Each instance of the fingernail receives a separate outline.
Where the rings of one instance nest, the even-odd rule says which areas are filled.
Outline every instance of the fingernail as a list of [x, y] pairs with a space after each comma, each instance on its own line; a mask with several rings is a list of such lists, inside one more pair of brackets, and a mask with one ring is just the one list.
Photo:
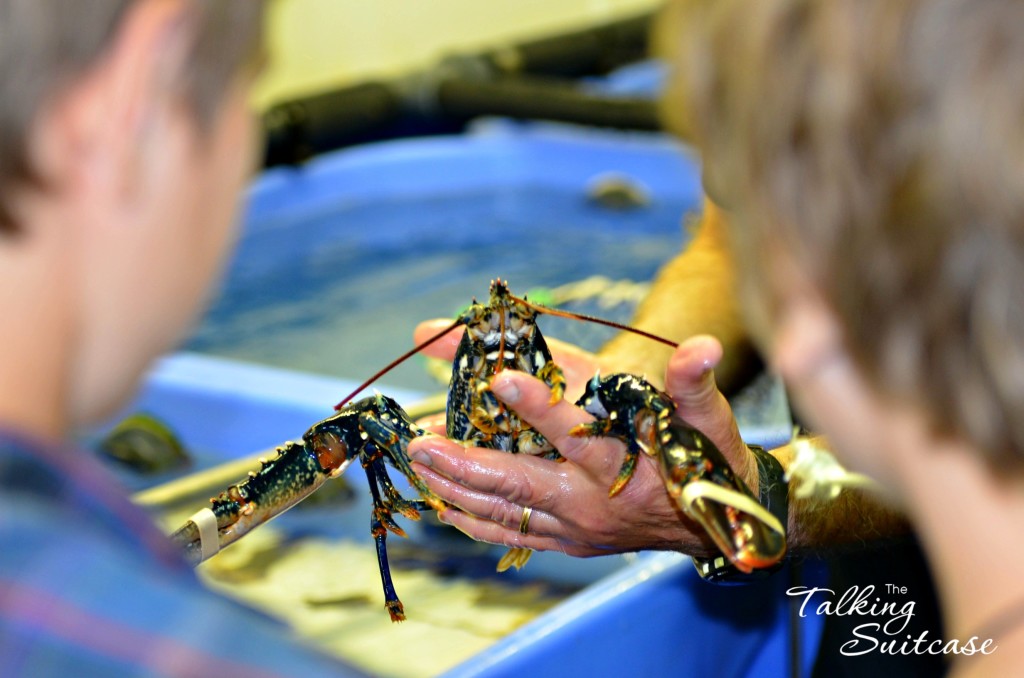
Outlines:
[[437, 512], [436, 516], [439, 522], [447, 525], [451, 525], [451, 522], [448, 516], [448, 512], [446, 509], [445, 511]]
[[409, 450], [409, 456], [412, 460], [421, 464], [427, 467], [431, 467], [433, 462], [432, 456], [427, 452], [417, 447], [416, 448], [410, 447]]
[[683, 362], [685, 367], [684, 371], [688, 378], [698, 380], [707, 385], [708, 380], [714, 380], [714, 371], [721, 359], [721, 351], [713, 338], [698, 335], [687, 340], [680, 345], [673, 360]]
[[502, 373], [500, 373], [493, 378], [489, 389], [503, 401], [508, 404], [515, 404], [519, 399], [521, 394], [518, 385]]

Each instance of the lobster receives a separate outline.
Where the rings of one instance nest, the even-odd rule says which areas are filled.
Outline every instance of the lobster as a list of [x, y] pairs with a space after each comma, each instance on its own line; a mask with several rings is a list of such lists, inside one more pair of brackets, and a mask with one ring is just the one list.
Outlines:
[[[606, 320], [545, 307], [513, 295], [501, 279], [492, 282], [488, 304], [474, 302], [446, 328], [386, 366], [335, 406], [337, 412], [310, 427], [299, 442], [286, 443], [243, 482], [229, 487], [171, 536], [191, 563], [198, 564], [259, 525], [295, 505], [358, 459], [368, 478], [373, 505], [371, 524], [387, 611], [394, 622], [405, 620], [405, 612], [392, 583], [386, 548], [387, 532], [405, 537], [393, 514], [417, 521], [424, 510], [441, 510], [447, 505], [414, 473], [406, 450], [410, 440], [425, 433], [393, 399], [380, 394], [354, 401], [354, 397], [392, 368], [461, 325], [466, 328], [453, 362], [446, 412], [446, 436], [473, 445], [560, 460], [560, 455], [548, 441], [489, 392], [490, 377], [504, 369], [516, 369], [538, 376], [552, 389], [552, 404], [563, 398], [565, 382], [537, 325], [535, 316], [544, 313], [591, 321], [634, 332], [674, 346], [665, 339]], [[772, 565], [786, 552], [783, 531], [774, 516], [762, 509], [710, 440], [675, 416], [671, 399], [646, 382], [629, 374], [593, 378], [577, 404], [595, 416], [595, 422], [574, 429], [573, 436], [614, 436], [626, 442], [627, 456], [608, 494], [613, 497], [628, 484], [641, 452], [659, 457], [666, 486], [683, 511], [702, 525], [722, 553], [743, 572]], [[498, 571], [524, 566], [532, 551], [514, 547], [498, 562]], [[421, 499], [406, 500], [393, 485], [387, 470], [388, 464], [401, 473]]]

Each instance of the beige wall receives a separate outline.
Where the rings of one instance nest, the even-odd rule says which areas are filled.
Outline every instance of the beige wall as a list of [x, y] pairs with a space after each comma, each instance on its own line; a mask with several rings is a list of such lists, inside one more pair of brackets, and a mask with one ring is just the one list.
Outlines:
[[591, 23], [599, 23], [649, 10], [660, 4], [658, 0], [273, 0], [269, 32], [272, 62], [256, 94], [256, 103], [262, 107], [279, 99], [375, 77], [384, 77], [429, 66], [445, 53], [476, 49], [576, 28]]

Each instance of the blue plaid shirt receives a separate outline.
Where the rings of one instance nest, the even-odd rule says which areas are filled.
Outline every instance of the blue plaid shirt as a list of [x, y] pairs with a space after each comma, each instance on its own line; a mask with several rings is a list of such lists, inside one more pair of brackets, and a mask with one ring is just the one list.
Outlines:
[[362, 673], [290, 640], [289, 629], [264, 615], [206, 590], [145, 513], [128, 500], [124, 490], [91, 454], [73, 448], [49, 445], [0, 431], [0, 676], [129, 676], [142, 675], [203, 676], [350, 676]]

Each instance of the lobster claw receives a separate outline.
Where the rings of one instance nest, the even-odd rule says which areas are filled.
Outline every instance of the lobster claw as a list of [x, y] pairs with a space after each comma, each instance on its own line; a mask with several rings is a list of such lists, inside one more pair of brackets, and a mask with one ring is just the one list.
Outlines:
[[707, 480], [702, 479], [691, 481], [681, 486], [667, 483], [669, 492], [684, 511], [702, 526], [718, 548], [739, 571], [746, 573], [775, 566], [782, 558], [786, 550], [785, 530], [778, 519], [751, 496]]
[[662, 476], [669, 494], [684, 512], [699, 523], [721, 552], [735, 568], [744, 573], [771, 568], [780, 562], [786, 553], [786, 531], [780, 519], [754, 497], [741, 477], [735, 474], [721, 452], [703, 433], [676, 418], [659, 420], [659, 426], [674, 442], [658, 447]]
[[772, 567], [782, 559], [786, 550], [785, 530], [779, 519], [755, 499], [741, 478], [734, 473], [728, 462], [711, 440], [698, 430], [674, 415], [675, 405], [669, 396], [659, 391], [643, 379], [629, 374], [592, 379], [578, 404], [595, 417], [596, 421], [575, 427], [570, 433], [575, 436], [612, 436], [626, 443], [628, 453], [609, 494], [614, 497], [628, 482], [635, 471], [637, 454], [642, 451], [658, 460], [662, 477], [669, 495], [685, 514], [700, 524], [723, 555], [739, 570], [745, 573]]

